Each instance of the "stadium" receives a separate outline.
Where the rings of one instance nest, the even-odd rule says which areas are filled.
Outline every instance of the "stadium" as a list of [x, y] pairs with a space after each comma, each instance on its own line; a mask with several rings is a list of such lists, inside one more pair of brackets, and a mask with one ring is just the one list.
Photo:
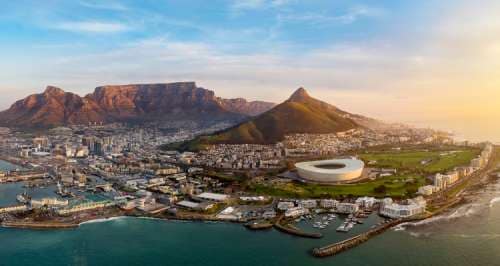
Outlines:
[[348, 182], [356, 180], [362, 176], [364, 167], [364, 162], [354, 158], [348, 159], [338, 159], [315, 161], [301, 162], [295, 164], [299, 177], [305, 181], [317, 183], [331, 184]]

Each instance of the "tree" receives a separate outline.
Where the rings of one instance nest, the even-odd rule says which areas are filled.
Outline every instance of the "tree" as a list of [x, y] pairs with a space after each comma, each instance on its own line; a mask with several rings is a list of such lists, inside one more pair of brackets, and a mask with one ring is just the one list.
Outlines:
[[374, 188], [374, 192], [378, 194], [385, 194], [387, 190], [387, 187], [384, 185], [380, 185]]

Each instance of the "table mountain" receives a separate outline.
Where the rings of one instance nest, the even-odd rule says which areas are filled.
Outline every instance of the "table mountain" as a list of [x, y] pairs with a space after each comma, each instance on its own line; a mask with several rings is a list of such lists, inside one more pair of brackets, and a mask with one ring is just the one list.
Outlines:
[[226, 99], [218, 98], [220, 104], [225, 108], [233, 112], [245, 114], [251, 116], [256, 116], [269, 110], [273, 108], [277, 104], [263, 101], [252, 101], [250, 102], [243, 98]]
[[237, 100], [238, 104], [228, 104], [234, 101], [216, 97], [213, 91], [198, 87], [194, 82], [177, 82], [179, 83], [120, 85], [97, 87], [94, 92], [83, 97], [49, 85], [42, 94], [34, 94], [16, 102], [7, 110], [0, 112], [0, 125], [19, 127], [38, 128], [77, 124], [87, 124], [91, 122], [129, 122], [133, 123], [163, 121], [184, 120], [216, 121], [223, 120], [241, 121], [251, 116], [264, 111], [272, 106], [243, 100]]

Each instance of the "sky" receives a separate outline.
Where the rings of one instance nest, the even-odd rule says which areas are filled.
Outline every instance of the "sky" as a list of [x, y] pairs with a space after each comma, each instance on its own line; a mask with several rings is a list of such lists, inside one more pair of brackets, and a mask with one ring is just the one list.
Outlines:
[[467, 139], [500, 141], [500, 1], [438, 0], [415, 1], [369, 0], [352, 1], [336, 0], [177, 0], [173, 1], [161, 0], [126, 1], [110, 0], [36, 1], [3, 1], [0, 6], [0, 109], [5, 109], [16, 100], [43, 90], [49, 84], [83, 95], [92, 92], [96, 86], [111, 84], [149, 83], [187, 81], [196, 81], [199, 86], [212, 90], [222, 97], [243, 97], [251, 100], [284, 101], [297, 87], [305, 87], [311, 95], [351, 112], [358, 113], [393, 122], [402, 122], [454, 131]]

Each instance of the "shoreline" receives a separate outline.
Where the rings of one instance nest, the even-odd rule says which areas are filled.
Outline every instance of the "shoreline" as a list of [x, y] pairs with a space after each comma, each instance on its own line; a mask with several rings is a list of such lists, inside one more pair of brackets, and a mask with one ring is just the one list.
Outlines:
[[499, 160], [495, 157], [493, 157], [485, 168], [475, 176], [472, 176], [468, 179], [463, 181], [466, 185], [454, 193], [453, 192], [453, 186], [450, 191], [453, 198], [450, 198], [441, 205], [436, 210], [427, 213], [422, 216], [410, 217], [406, 219], [395, 220], [389, 224], [391, 226], [383, 225], [382, 226], [357, 235], [349, 239], [334, 243], [324, 246], [315, 248], [311, 251], [312, 255], [319, 258], [330, 257], [349, 250], [358, 246], [368, 241], [372, 238], [382, 234], [389, 229], [409, 223], [424, 221], [447, 212], [468, 202], [467, 195], [472, 194], [489, 185], [495, 180], [490, 177], [491, 173], [495, 171], [496, 165], [493, 165]]
[[[456, 187], [452, 187], [445, 193], [438, 196], [442, 199], [433, 207], [436, 208], [422, 215], [405, 219], [394, 220], [385, 224], [336, 243], [314, 248], [308, 253], [318, 258], [330, 257], [349, 250], [363, 244], [371, 239], [384, 233], [389, 229], [408, 224], [427, 220], [447, 212], [468, 202], [471, 195], [494, 182], [496, 179], [489, 175], [495, 171], [497, 157], [491, 160], [489, 165], [479, 173], [465, 180]], [[1, 222], [0, 226], [6, 228], [13, 228], [37, 230], [59, 230], [74, 229], [86, 224], [106, 222], [115, 220], [131, 218], [164, 221], [208, 222], [235, 223], [242, 225], [250, 221], [236, 220], [229, 220], [219, 219], [212, 215], [202, 215], [194, 213], [184, 213], [180, 215], [173, 216], [166, 214], [152, 216], [136, 213], [126, 213], [122, 211], [116, 211], [97, 217], [93, 217], [89, 219], [84, 218], [72, 220], [62, 221], [53, 220], [36, 222], [37, 221], [5, 221]], [[315, 238], [321, 238], [322, 234], [312, 234], [300, 231], [293, 227], [287, 224], [280, 224], [280, 218], [278, 221], [269, 225], [263, 228], [269, 228], [274, 227], [275, 230], [282, 233], [294, 235], [298, 237]]]
[[7, 228], [27, 229], [40, 230], [51, 230], [68, 229], [77, 228], [83, 225], [88, 224], [105, 222], [127, 218], [141, 219], [145, 220], [168, 221], [193, 222], [219, 222], [223, 223], [244, 224], [246, 221], [233, 221], [217, 219], [218, 218], [210, 219], [202, 219], [198, 217], [189, 218], [185, 217], [156, 217], [150, 216], [132, 215], [128, 215], [118, 214], [116, 215], [106, 216], [89, 219], [84, 219], [77, 221], [58, 222], [56, 221], [42, 221], [38, 222], [32, 221], [4, 221], [0, 222], [0, 227]]

